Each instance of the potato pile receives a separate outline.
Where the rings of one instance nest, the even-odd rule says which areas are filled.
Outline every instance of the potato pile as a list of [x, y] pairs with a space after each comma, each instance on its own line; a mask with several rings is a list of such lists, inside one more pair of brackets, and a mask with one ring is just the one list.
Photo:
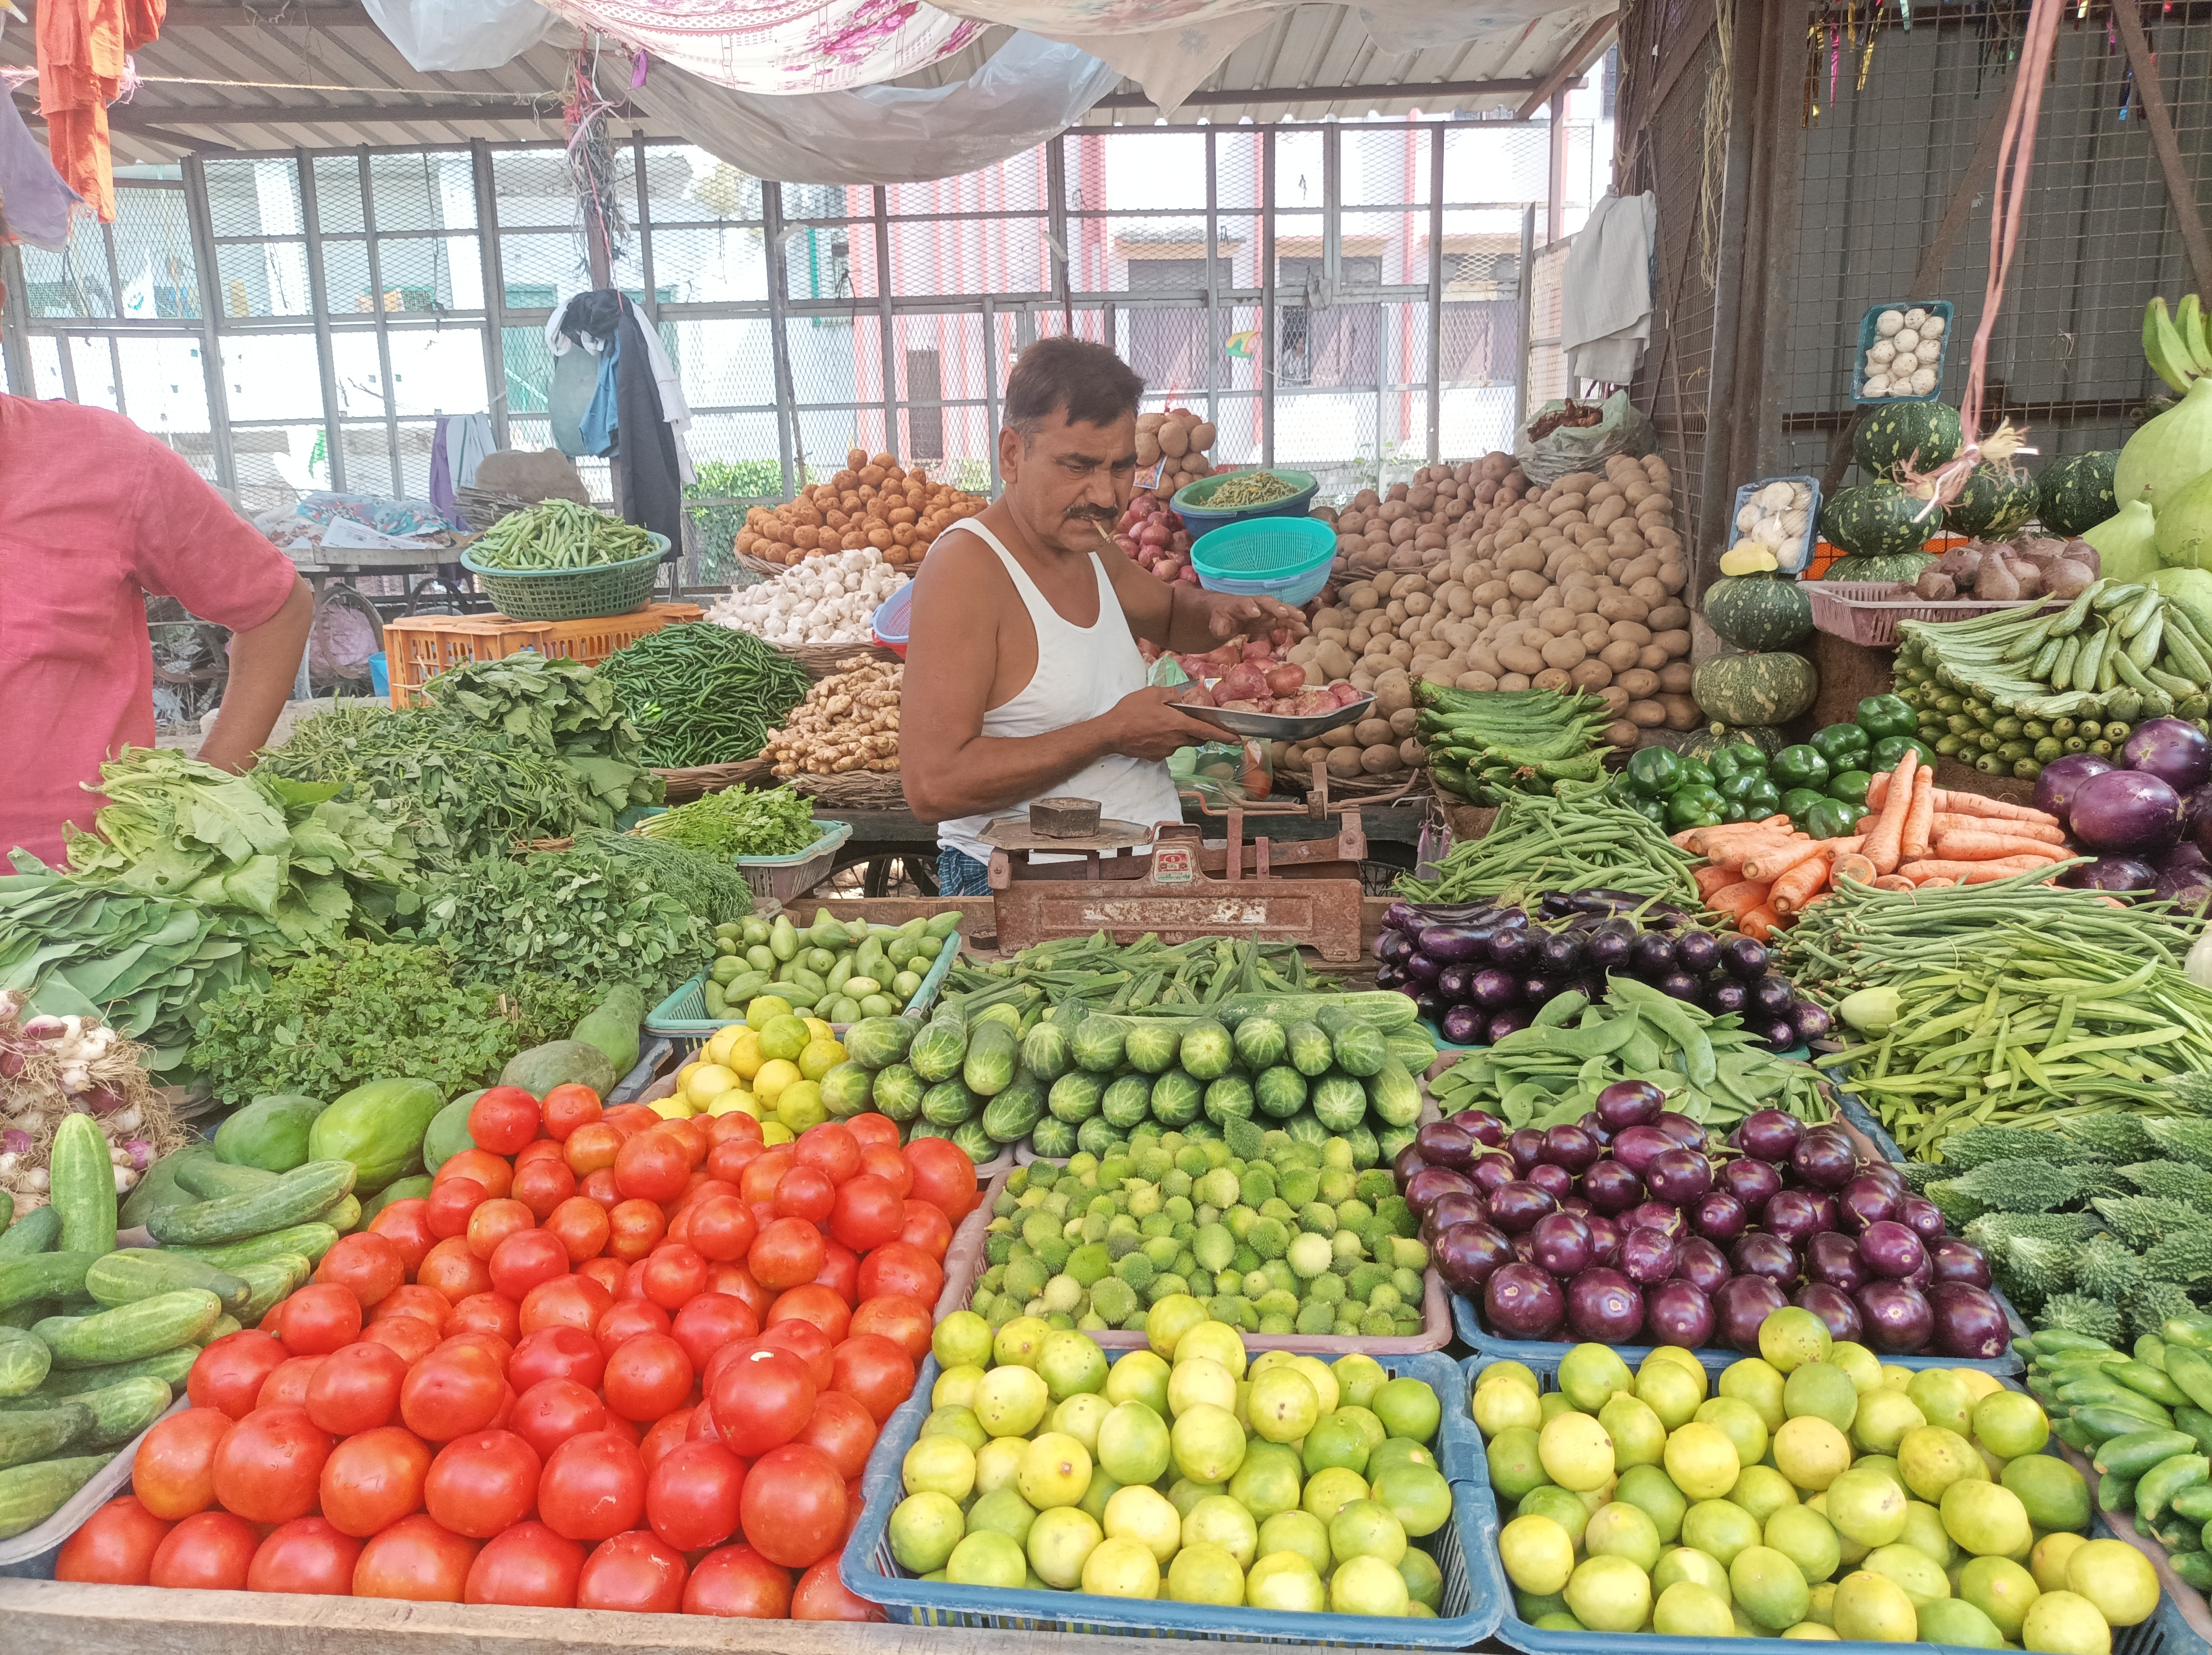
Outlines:
[[1182, 487], [1212, 474], [1213, 468], [1206, 453], [1216, 440], [1216, 426], [1188, 409], [1171, 408], [1163, 412], [1146, 412], [1138, 416], [1136, 443], [1140, 481], [1155, 464], [1164, 461], [1158, 481], [1151, 490], [1164, 506]]
[[[1289, 658], [1367, 690], [1394, 670], [1474, 691], [1581, 687], [1601, 697], [1615, 717], [1607, 739], [1630, 747], [1645, 728], [1692, 729], [1703, 721], [1692, 695], [1686, 557], [1674, 524], [1670, 476], [1662, 459], [1613, 456], [1603, 473], [1574, 472], [1524, 497], [1505, 476], [1449, 488], [1470, 492], [1441, 545], [1423, 548], [1439, 531], [1429, 522], [1400, 532], [1407, 515], [1382, 521], [1390, 502], [1374, 509], [1385, 538], [1401, 536], [1374, 573], [1341, 583]], [[1377, 551], [1364, 524], [1355, 563], [1371, 566]], [[1445, 484], [1437, 482], [1427, 514], [1435, 516]], [[1486, 504], [1474, 497], [1490, 482], [1497, 484]]]
[[769, 732], [762, 755], [773, 760], [773, 774], [781, 778], [800, 775], [830, 775], [860, 771], [895, 772], [899, 770], [898, 743], [903, 665], [863, 654], [840, 660], [836, 672], [815, 683], [783, 727]]
[[1418, 710], [1408, 674], [1394, 667], [1360, 689], [1371, 689], [1376, 699], [1367, 717], [1352, 725], [1339, 727], [1308, 741], [1276, 745], [1274, 764], [1292, 766], [1297, 779], [1309, 776], [1315, 757], [1324, 757], [1331, 776], [1342, 779], [1370, 778], [1395, 779], [1422, 767], [1425, 753], [1415, 733]]
[[830, 482], [801, 489], [794, 500], [775, 508], [751, 508], [734, 544], [737, 553], [789, 566], [813, 555], [872, 547], [897, 566], [918, 563], [939, 532], [982, 510], [988, 500], [931, 480], [923, 468], [903, 468], [890, 453], [868, 454], [855, 447]]
[[1422, 467], [1411, 484], [1394, 484], [1386, 498], [1364, 490], [1333, 520], [1337, 531], [1340, 557], [1336, 575], [1419, 571], [1438, 561], [1451, 539], [1466, 538], [1470, 522], [1519, 501], [1529, 486], [1510, 455], [1494, 452], [1478, 461]]

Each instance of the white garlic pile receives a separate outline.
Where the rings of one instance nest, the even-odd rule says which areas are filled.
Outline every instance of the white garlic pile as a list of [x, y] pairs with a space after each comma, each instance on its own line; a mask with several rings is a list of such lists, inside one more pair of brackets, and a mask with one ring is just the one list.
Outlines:
[[1943, 353], [1944, 317], [1926, 308], [1917, 307], [1905, 310], [1884, 309], [1875, 319], [1875, 341], [1865, 350], [1861, 398], [1869, 399], [1931, 395], [1937, 389]]
[[1802, 481], [1778, 479], [1757, 487], [1736, 513], [1734, 524], [1736, 538], [1730, 551], [1763, 551], [1784, 562], [1803, 547], [1812, 501], [1812, 486]]
[[908, 581], [908, 577], [872, 547], [808, 557], [771, 580], [733, 591], [716, 602], [705, 618], [725, 627], [748, 631], [773, 645], [866, 642], [870, 637], [870, 621], [876, 610]]

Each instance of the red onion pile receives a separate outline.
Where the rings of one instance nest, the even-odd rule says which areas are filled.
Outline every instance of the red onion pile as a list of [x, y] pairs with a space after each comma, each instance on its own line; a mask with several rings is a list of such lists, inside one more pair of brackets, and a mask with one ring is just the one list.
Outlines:
[[1756, 1354], [1759, 1323], [1788, 1303], [1813, 1311], [1837, 1339], [1859, 1341], [1881, 1354], [1932, 1354], [1958, 1359], [1995, 1359], [2009, 1348], [2010, 1333], [1981, 1251], [1945, 1234], [1942, 1213], [1886, 1164], [1861, 1162], [1839, 1127], [1809, 1128], [1781, 1110], [1759, 1110], [1741, 1122], [1724, 1153], [1710, 1154], [1702, 1127], [1664, 1109], [1664, 1094], [1647, 1081], [1628, 1080], [1607, 1087], [1580, 1123], [1509, 1132], [1498, 1118], [1474, 1110], [1425, 1126], [1394, 1163], [1395, 1176], [1446, 1284], [1479, 1304], [1485, 1327], [1504, 1338], [1730, 1348]]

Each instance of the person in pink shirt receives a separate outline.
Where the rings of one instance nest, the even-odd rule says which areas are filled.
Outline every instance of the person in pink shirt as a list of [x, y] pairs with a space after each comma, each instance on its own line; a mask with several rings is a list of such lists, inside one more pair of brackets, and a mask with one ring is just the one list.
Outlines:
[[311, 592], [281, 551], [238, 516], [185, 459], [119, 415], [96, 408], [0, 394], [0, 854], [18, 846], [58, 867], [64, 858], [65, 823], [88, 829], [103, 800], [95, 791], [100, 763], [127, 745], [152, 746], [155, 738], [146, 593], [176, 597], [192, 615], [231, 629], [234, 635], [221, 715], [199, 758], [234, 773], [249, 768], [289, 698], [312, 620]]

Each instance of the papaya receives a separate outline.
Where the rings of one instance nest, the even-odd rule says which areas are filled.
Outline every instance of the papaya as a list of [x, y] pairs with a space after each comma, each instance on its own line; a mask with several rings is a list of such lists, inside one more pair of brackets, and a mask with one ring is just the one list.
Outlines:
[[310, 1160], [343, 1159], [354, 1164], [357, 1172], [356, 1190], [368, 1194], [421, 1169], [424, 1132], [444, 1104], [438, 1086], [426, 1080], [393, 1079], [369, 1082], [339, 1097], [315, 1119], [309, 1134]]
[[425, 1171], [434, 1174], [441, 1165], [454, 1154], [476, 1147], [468, 1129], [469, 1110], [485, 1089], [479, 1089], [462, 1094], [440, 1110], [424, 1133], [422, 1140], [422, 1161]]
[[433, 1186], [433, 1179], [427, 1174], [418, 1174], [396, 1180], [361, 1206], [356, 1227], [368, 1226], [384, 1208], [398, 1201], [428, 1196]]
[[575, 1025], [571, 1039], [596, 1047], [608, 1060], [617, 1077], [626, 1074], [637, 1064], [640, 1050], [640, 1031], [646, 1010], [642, 995], [633, 984], [621, 983], [611, 989], [599, 1004]]
[[299, 1095], [279, 1094], [256, 1098], [222, 1123], [214, 1143], [216, 1157], [229, 1164], [254, 1167], [274, 1173], [287, 1172], [307, 1162], [309, 1130], [326, 1105], [321, 1101]]
[[499, 1078], [500, 1084], [520, 1086], [540, 1100], [555, 1086], [565, 1084], [584, 1084], [604, 1099], [621, 1077], [605, 1051], [586, 1042], [573, 1039], [551, 1042], [520, 1052], [506, 1064]]

